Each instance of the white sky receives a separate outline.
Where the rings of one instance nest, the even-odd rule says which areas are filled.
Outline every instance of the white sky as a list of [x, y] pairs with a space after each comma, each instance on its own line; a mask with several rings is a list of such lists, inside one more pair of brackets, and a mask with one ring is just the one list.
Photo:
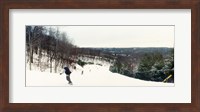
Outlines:
[[74, 44], [80, 47], [174, 47], [174, 26], [57, 26], [62, 32], [66, 32], [69, 38], [73, 39]]

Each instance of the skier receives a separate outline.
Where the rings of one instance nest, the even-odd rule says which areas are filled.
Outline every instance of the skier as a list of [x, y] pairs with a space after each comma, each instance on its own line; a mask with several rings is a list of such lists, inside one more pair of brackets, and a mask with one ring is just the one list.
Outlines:
[[69, 83], [68, 84], [72, 85], [72, 80], [71, 82], [70, 74], [71, 74], [73, 70], [81, 70], [81, 74], [83, 75], [83, 68], [78, 66], [77, 67], [75, 63], [71, 63], [73, 64], [69, 64], [71, 65], [71, 69], [67, 68], [69, 67], [64, 67], [63, 72], [60, 73], [61, 76], [64, 72], [66, 75], [66, 79]]
[[62, 71], [60, 74], [61, 76], [64, 72], [66, 75], [66, 79], [68, 82], [68, 84], [72, 85], [72, 80], [71, 82], [70, 76], [71, 72], [68, 67], [64, 67], [63, 73]]

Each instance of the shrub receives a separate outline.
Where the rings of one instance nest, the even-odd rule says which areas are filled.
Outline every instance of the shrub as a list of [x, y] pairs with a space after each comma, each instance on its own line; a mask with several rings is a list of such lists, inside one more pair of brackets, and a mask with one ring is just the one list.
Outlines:
[[81, 66], [83, 67], [86, 63], [87, 65], [87, 63], [81, 60], [77, 60], [79, 61], [77, 63]]

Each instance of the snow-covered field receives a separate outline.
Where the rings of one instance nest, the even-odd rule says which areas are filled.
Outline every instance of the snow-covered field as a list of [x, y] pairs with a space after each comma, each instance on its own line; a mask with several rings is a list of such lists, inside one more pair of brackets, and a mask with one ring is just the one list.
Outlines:
[[[153, 82], [149, 81], [145, 81], [128, 77], [117, 73], [113, 73], [109, 71], [109, 66], [107, 65], [102, 66], [93, 64], [94, 65], [86, 65], [82, 68], [84, 71], [82, 75], [81, 72], [83, 71], [76, 69], [78, 70], [74, 70], [71, 75], [71, 79], [73, 83], [73, 85], [69, 85], [67, 80], [66, 79], [66, 75], [64, 74], [60, 75], [59, 73], [53, 73], [36, 71], [32, 70], [32, 71], [27, 70], [26, 73], [26, 86], [67, 86], [65, 87], [69, 86], [73, 87], [74, 86], [174, 86], [174, 84], [172, 83]], [[80, 68], [80, 67], [81, 66], [77, 67]]]

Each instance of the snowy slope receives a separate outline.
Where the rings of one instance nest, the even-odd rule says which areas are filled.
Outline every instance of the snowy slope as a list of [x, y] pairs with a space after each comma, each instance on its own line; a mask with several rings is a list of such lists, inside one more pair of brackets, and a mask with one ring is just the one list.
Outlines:
[[[113, 73], [109, 71], [109, 65], [105, 66], [95, 65], [85, 65], [83, 69], [85, 73], [81, 74], [82, 71], [80, 70], [74, 70], [71, 75], [71, 79], [73, 83], [72, 87], [73, 86], [174, 86], [174, 84], [170, 83], [155, 82], [139, 80], [140, 79], [136, 79], [121, 75], [117, 73]], [[54, 73], [35, 71], [31, 71], [27, 70], [26, 75], [26, 86], [70, 86], [66, 80], [66, 75], [64, 74], [60, 75], [59, 73]], [[81, 68], [80, 66], [77, 68]]]

